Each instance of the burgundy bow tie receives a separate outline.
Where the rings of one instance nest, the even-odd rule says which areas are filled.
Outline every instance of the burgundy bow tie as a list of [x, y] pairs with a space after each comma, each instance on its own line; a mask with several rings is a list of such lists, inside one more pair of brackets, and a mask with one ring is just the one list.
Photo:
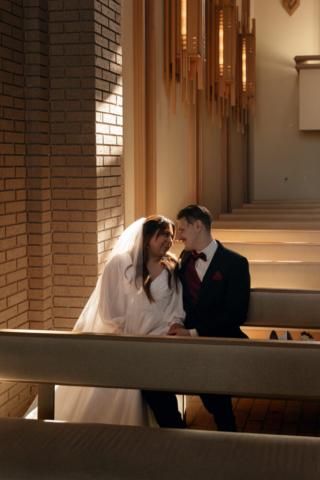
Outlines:
[[205, 261], [207, 260], [206, 256], [203, 252], [199, 253], [198, 253], [194, 250], [193, 252], [192, 250], [192, 255], [194, 259], [195, 260], [199, 259], [199, 258], [203, 260], [204, 261]]

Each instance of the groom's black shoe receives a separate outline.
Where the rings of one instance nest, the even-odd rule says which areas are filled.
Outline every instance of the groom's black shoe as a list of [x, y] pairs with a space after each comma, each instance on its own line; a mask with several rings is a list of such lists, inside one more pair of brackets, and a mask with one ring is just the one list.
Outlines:
[[231, 432], [237, 432], [237, 429], [236, 424], [234, 418], [230, 418], [229, 421], [224, 421], [220, 422], [215, 420], [215, 421], [217, 425], [217, 429], [218, 431]]
[[177, 400], [175, 394], [171, 392], [155, 391], [142, 391], [142, 395], [152, 410], [157, 421], [160, 427], [165, 428], [171, 428], [186, 429], [186, 424], [182, 419], [178, 407]]

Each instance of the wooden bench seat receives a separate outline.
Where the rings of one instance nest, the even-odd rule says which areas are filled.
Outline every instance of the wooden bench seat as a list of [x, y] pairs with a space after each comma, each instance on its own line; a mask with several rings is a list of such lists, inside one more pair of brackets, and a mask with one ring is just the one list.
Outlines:
[[272, 479], [309, 480], [318, 480], [320, 472], [320, 438], [275, 436], [271, 435], [243, 434], [174, 430], [92, 424], [76, 424], [14, 419], [0, 419], [0, 452], [1, 478], [13, 480], [120, 480], [193, 480], [198, 478], [202, 480], [268, 480]]

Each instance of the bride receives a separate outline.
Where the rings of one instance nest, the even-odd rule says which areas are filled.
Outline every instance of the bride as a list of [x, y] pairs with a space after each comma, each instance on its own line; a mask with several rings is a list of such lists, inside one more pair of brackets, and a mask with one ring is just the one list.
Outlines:
[[[151, 335], [166, 335], [173, 322], [182, 324], [185, 314], [182, 304], [182, 289], [176, 274], [178, 261], [169, 252], [176, 231], [173, 222], [160, 215], [155, 215], [135, 222], [123, 232], [115, 246], [93, 293], [74, 327], [74, 331], [126, 334]], [[134, 425], [148, 425], [147, 409], [139, 390], [96, 388], [98, 387], [80, 387], [58, 386], [55, 393], [55, 419], [64, 421]], [[25, 418], [37, 418], [37, 409], [33, 403]]]

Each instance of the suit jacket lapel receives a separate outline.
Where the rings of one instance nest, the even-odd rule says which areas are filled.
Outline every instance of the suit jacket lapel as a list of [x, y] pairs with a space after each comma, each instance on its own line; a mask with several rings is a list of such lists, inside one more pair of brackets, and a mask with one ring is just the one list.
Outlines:
[[200, 301], [203, 296], [204, 296], [206, 291], [210, 284], [214, 275], [218, 270], [221, 264], [223, 263], [225, 254], [225, 250], [221, 243], [217, 241], [218, 245], [218, 247], [206, 272], [202, 282], [199, 294], [198, 301]]
[[185, 278], [185, 272], [186, 266], [190, 258], [191, 254], [191, 252], [187, 251], [183, 251], [180, 258], [181, 258], [181, 265], [178, 271], [178, 276], [183, 286], [184, 291], [184, 295], [187, 294], [187, 295], [190, 299], [190, 300], [193, 304], [193, 299], [187, 282]]
[[185, 269], [191, 255], [191, 252], [187, 251], [183, 251], [181, 255], [181, 265], [178, 271], [178, 275], [180, 279], [183, 278], [184, 278]]

